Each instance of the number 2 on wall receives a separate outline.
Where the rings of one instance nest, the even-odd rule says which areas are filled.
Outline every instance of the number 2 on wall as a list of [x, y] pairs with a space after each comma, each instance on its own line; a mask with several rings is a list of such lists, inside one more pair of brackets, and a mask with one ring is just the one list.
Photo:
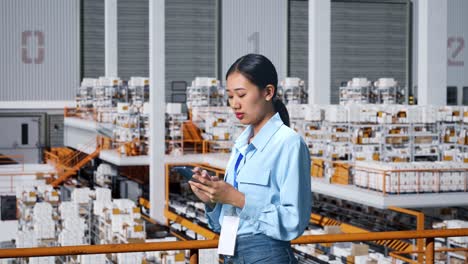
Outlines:
[[448, 38], [447, 46], [448, 50], [448, 62], [447, 60], [448, 66], [457, 66], [461, 67], [464, 66], [464, 62], [460, 55], [461, 55], [465, 47], [465, 41], [463, 37], [452, 37]]

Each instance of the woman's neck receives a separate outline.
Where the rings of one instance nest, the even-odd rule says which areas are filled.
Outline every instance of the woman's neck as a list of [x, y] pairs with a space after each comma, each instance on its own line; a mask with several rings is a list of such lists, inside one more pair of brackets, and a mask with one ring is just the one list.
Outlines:
[[273, 111], [268, 113], [260, 120], [260, 121], [255, 124], [252, 124], [253, 132], [250, 138], [249, 139], [249, 144], [258, 133], [265, 124], [274, 116], [275, 112]]

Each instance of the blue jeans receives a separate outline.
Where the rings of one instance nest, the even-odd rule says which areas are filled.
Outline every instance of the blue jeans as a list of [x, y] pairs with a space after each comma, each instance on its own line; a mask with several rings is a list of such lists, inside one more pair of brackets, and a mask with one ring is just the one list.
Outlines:
[[282, 241], [273, 239], [263, 234], [258, 234], [254, 235], [244, 235], [238, 236], [236, 242], [235, 255], [231, 257], [229, 256], [225, 256], [224, 261], [225, 264], [267, 264], [296, 264], [297, 260], [294, 255], [289, 241]]

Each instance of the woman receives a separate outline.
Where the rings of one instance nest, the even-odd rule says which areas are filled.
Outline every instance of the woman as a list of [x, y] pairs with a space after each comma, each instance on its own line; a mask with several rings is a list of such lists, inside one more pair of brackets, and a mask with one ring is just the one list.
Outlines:
[[266, 57], [256, 54], [249, 54], [240, 58], [231, 66], [226, 75], [227, 89], [230, 106], [241, 123], [248, 126], [235, 142], [226, 170], [225, 182], [209, 176], [205, 171], [195, 168], [193, 178], [197, 181], [189, 181], [191, 188], [198, 198], [207, 204], [207, 211], [210, 227], [216, 231], [221, 230], [224, 217], [233, 215], [239, 217], [239, 222], [234, 256], [225, 258], [226, 263], [297, 263], [290, 245], [291, 240], [301, 235], [308, 224], [311, 211], [310, 158], [307, 146], [299, 135], [289, 128], [289, 117], [285, 106], [277, 97], [277, 87], [278, 79], [275, 67]]

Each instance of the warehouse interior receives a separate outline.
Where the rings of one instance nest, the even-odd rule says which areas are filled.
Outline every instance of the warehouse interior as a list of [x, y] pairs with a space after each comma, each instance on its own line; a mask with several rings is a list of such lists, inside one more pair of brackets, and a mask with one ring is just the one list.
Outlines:
[[[416, 231], [461, 229], [461, 236], [427, 238], [421, 237], [349, 242], [293, 244], [298, 263], [446, 263], [455, 264], [468, 263], [468, 53], [468, 1], [463, 0], [154, 0], [9, 0], [0, 2], [0, 53], [2, 86], [0, 93], [0, 263], [223, 263], [215, 248], [200, 249], [195, 261], [191, 250], [151, 250], [102, 254], [27, 255], [27, 250], [12, 254], [16, 248], [53, 248], [84, 245], [130, 244], [177, 241], [215, 240], [220, 236], [209, 228], [204, 205], [192, 192], [188, 184], [195, 166], [223, 179], [234, 141], [245, 128], [235, 117], [227, 101], [225, 74], [232, 63], [241, 56], [250, 53], [263, 54], [272, 61], [278, 72], [278, 94], [288, 109], [292, 128], [307, 142], [311, 160], [312, 212], [309, 225], [303, 235], [368, 234], [397, 231]], [[424, 256], [430, 249], [425, 243], [432, 241], [432, 257]]]

